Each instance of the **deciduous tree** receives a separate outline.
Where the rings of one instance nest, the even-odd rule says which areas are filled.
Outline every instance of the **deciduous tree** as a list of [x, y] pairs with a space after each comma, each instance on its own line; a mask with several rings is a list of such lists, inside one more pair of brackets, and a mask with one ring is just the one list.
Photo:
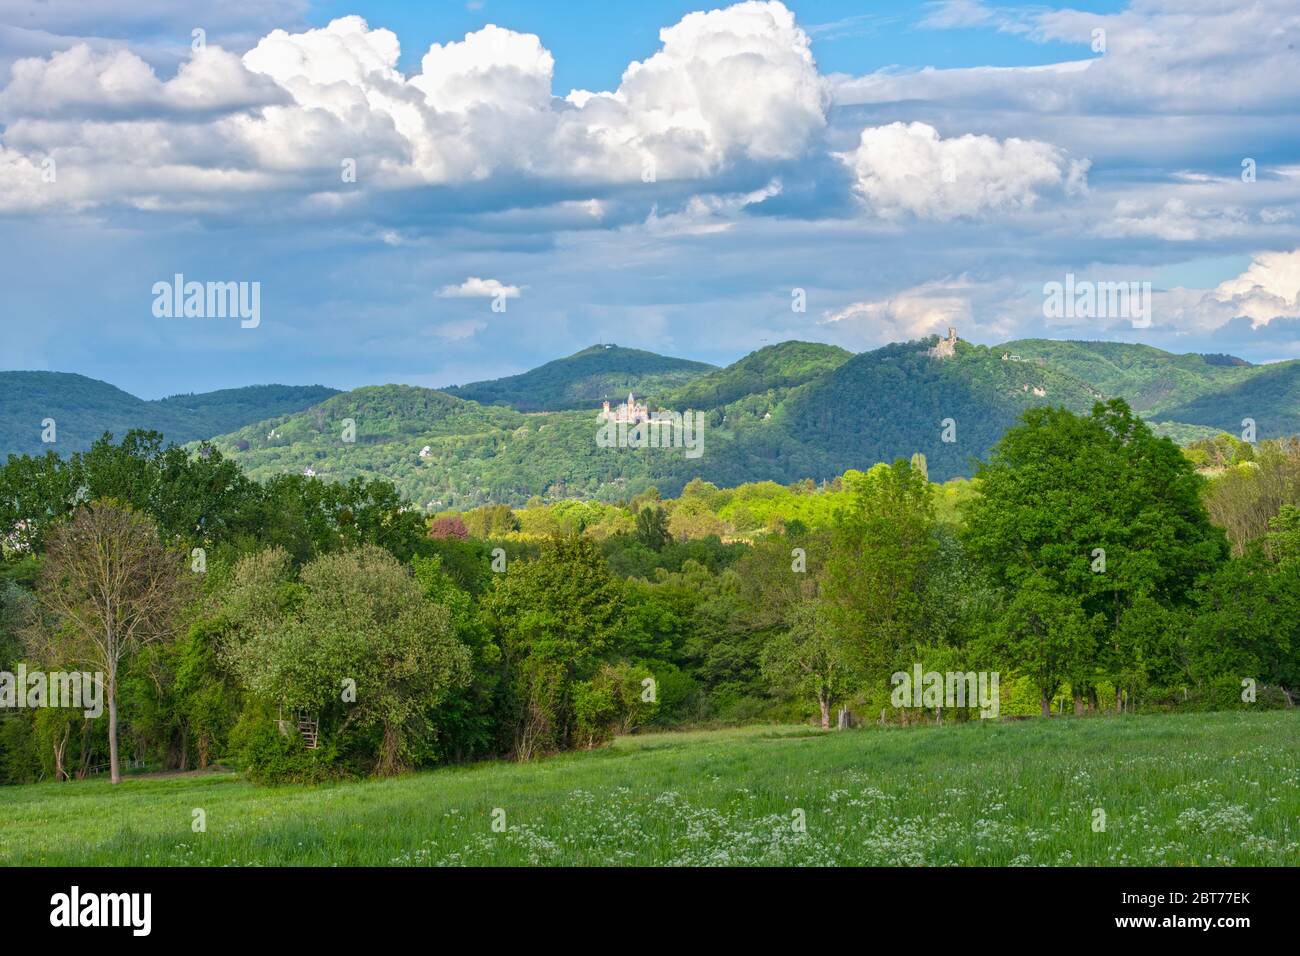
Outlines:
[[184, 555], [163, 546], [153, 521], [134, 509], [110, 500], [97, 500], [77, 510], [72, 520], [56, 528], [49, 536], [38, 589], [39, 602], [48, 617], [37, 618], [27, 633], [35, 659], [79, 666], [102, 675], [107, 708], [111, 779], [120, 783], [117, 694], [119, 674], [128, 657], [150, 643], [173, 638], [183, 609], [193, 593], [192, 578]]

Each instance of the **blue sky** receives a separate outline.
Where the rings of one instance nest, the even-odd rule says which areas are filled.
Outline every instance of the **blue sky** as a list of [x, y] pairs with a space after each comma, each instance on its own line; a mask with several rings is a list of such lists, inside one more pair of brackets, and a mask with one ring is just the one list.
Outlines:
[[[630, 61], [645, 59], [657, 49], [659, 30], [696, 10], [711, 8], [698, 2], [620, 3], [607, 0], [568, 0], [562, 3], [540, 3], [535, 0], [491, 0], [477, 5], [458, 2], [413, 3], [396, 0], [358, 5], [344, 1], [312, 4], [305, 18], [314, 26], [323, 27], [332, 19], [356, 12], [395, 31], [403, 41], [402, 68], [415, 69], [429, 43], [442, 42], [494, 23], [537, 34], [556, 57], [555, 89], [613, 89]], [[786, 3], [812, 37], [812, 51], [823, 72], [862, 73], [891, 66], [954, 68], [995, 64], [1011, 66], [1039, 65], [1090, 55], [1088, 44], [1059, 41], [1033, 42], [1016, 35], [978, 27], [934, 31], [918, 26], [929, 10], [916, 2], [863, 2], [859, 0], [808, 0]], [[1075, 9], [1111, 13], [1124, 7], [1121, 2], [1075, 4]]]
[[[964, 338], [989, 344], [1024, 336], [1137, 340], [1175, 351], [1228, 351], [1258, 362], [1300, 357], [1300, 17], [1289, 0], [1045, 4], [800, 2], [737, 3], [345, 2], [146, 0], [128, 7], [102, 0], [69, 6], [0, 0], [0, 280], [5, 289], [3, 368], [75, 370], [145, 397], [265, 382], [446, 385], [517, 372], [602, 340], [724, 364], [783, 338], [825, 341], [860, 350], [957, 328]], [[155, 315], [153, 287], [179, 273], [194, 281], [259, 283], [260, 321]], [[1045, 313], [1045, 286], [1065, 280], [1151, 284], [1146, 322], [1122, 311], [1064, 318]]]

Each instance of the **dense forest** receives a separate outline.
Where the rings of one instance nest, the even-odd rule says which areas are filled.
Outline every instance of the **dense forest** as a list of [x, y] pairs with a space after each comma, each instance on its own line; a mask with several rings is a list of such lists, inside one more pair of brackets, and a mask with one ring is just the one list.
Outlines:
[[[1299, 432], [1296, 362], [1256, 366], [1228, 356], [1171, 353], [1131, 343], [1024, 340], [990, 348], [961, 341], [940, 361], [929, 354], [936, 337], [854, 354], [826, 344], [792, 341], [766, 346], [722, 368], [613, 345], [593, 346], [520, 375], [441, 390], [395, 385], [365, 386], [342, 394], [321, 388], [255, 387], [144, 402], [99, 381], [56, 373], [0, 373], [0, 404], [8, 430], [0, 429], [0, 453], [84, 452], [100, 434], [144, 427], [195, 450], [204, 439], [260, 482], [288, 472], [340, 481], [383, 478], [426, 513], [498, 503], [519, 507], [537, 496], [550, 503], [576, 498], [617, 504], [652, 489], [675, 498], [694, 477], [728, 488], [755, 481], [831, 481], [845, 471], [922, 452], [934, 480], [969, 476], [1005, 431], [1029, 407], [1058, 406], [1085, 414], [1095, 401], [1121, 397], [1161, 435], [1184, 445], [1251, 426], [1260, 440]], [[652, 409], [704, 412], [703, 457], [688, 459], [682, 449], [664, 449], [659, 455], [609, 454], [592, 443], [597, 411], [606, 399], [616, 406], [631, 392]], [[57, 437], [42, 428], [47, 419], [57, 426]]]
[[[1298, 431], [1286, 388], [1294, 363], [1255, 367], [1229, 357], [1179, 355], [1125, 343], [1027, 341], [989, 348], [958, 340], [950, 355], [938, 361], [929, 353], [934, 337], [854, 355], [829, 345], [790, 341], [760, 349], [721, 370], [668, 370], [689, 375], [687, 383], [669, 386], [654, 355], [623, 349], [589, 349], [522, 375], [448, 393], [397, 386], [368, 387], [334, 397], [317, 407], [216, 437], [212, 443], [261, 480], [291, 470], [330, 478], [383, 477], [428, 512], [498, 503], [521, 506], [536, 496], [553, 503], [576, 497], [616, 504], [654, 488], [673, 498], [696, 476], [724, 488], [766, 479], [789, 484], [810, 477], [820, 483], [866, 464], [924, 453], [933, 480], [966, 477], [1027, 408], [1054, 406], [1085, 414], [1095, 401], [1121, 396], [1147, 419], [1155, 433], [1187, 445], [1226, 429], [1238, 434], [1246, 417], [1257, 423], [1257, 438], [1275, 438]], [[652, 407], [705, 412], [703, 458], [691, 460], [678, 448], [657, 455], [608, 454], [591, 441], [600, 400], [626, 398], [625, 381]], [[342, 438], [348, 420], [356, 427], [352, 443]]]
[[232, 431], [251, 423], [304, 410], [336, 394], [338, 390], [321, 386], [259, 385], [194, 394], [182, 394], [148, 402], [106, 383], [77, 374], [40, 371], [0, 371], [0, 453], [38, 454], [51, 449], [65, 454], [85, 450], [107, 430], [119, 435], [132, 428], [154, 430], [181, 444]]
[[[663, 449], [656, 455], [612, 454], [594, 444], [596, 403], [584, 410], [524, 414], [514, 408], [480, 404], [436, 391], [405, 386], [369, 387], [338, 395], [309, 410], [219, 436], [212, 443], [261, 480], [286, 472], [307, 472], [336, 479], [381, 476], [395, 483], [404, 495], [429, 511], [494, 503], [522, 505], [535, 496], [553, 502], [575, 497], [615, 503], [654, 488], [674, 497], [696, 476], [723, 487], [764, 479], [792, 483], [808, 477], [825, 482], [860, 464], [924, 452], [936, 480], [966, 474], [1025, 408], [1052, 402], [1083, 412], [1101, 395], [1076, 379], [1031, 363], [1002, 361], [994, 350], [959, 342], [953, 359], [936, 362], [926, 354], [928, 341], [896, 345], [855, 356], [824, 346], [789, 342], [760, 351], [725, 370], [701, 377], [668, 395], [668, 407], [700, 405], [707, 415], [702, 459], [688, 459], [682, 449]], [[356, 428], [351, 442], [343, 438], [348, 421]]]
[[605, 400], [622, 400], [629, 391], [660, 396], [715, 369], [707, 364], [609, 344], [593, 346], [518, 375], [444, 389], [448, 394], [487, 405], [506, 405], [525, 412], [587, 409], [595, 407]]
[[[977, 708], [927, 701], [898, 704], [891, 676], [913, 670], [999, 673], [1001, 716], [1292, 706], [1300, 668], [1300, 442], [1215, 439], [1184, 450], [1158, 436], [1120, 400], [1082, 410], [1032, 406], [996, 443], [971, 478], [932, 483], [922, 452], [821, 481], [757, 482], [727, 488], [695, 476], [671, 499], [651, 486], [617, 501], [533, 501], [427, 514], [383, 480], [280, 475], [258, 482], [211, 444], [185, 450], [145, 431], [101, 438], [84, 454], [11, 457], [0, 472], [0, 671], [81, 671], [102, 674], [107, 719], [53, 707], [6, 710], [0, 718], [0, 777], [7, 782], [78, 778], [104, 769], [239, 766], [256, 781], [315, 780], [500, 756], [527, 759], [646, 728], [803, 718], [822, 724], [980, 719]], [[517, 414], [442, 398], [475, 414]]]
[[[1097, 341], [1067, 341], [1044, 339], [1026, 339], [1007, 342], [1000, 350], [1029, 361], [1043, 361], [1089, 384], [1108, 396], [1124, 397], [1133, 410], [1147, 417], [1170, 418], [1180, 421], [1199, 422], [1200, 418], [1181, 419], [1169, 413], [1170, 409], [1232, 387], [1266, 372], [1271, 366], [1256, 366], [1232, 356], [1191, 353], [1175, 354], [1145, 344]], [[1277, 368], [1294, 363], [1280, 363]]]

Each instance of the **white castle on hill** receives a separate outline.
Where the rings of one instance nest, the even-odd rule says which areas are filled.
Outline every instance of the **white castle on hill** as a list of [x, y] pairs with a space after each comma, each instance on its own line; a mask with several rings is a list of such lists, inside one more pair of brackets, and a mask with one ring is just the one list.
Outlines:
[[630, 391], [626, 402], [612, 410], [609, 401], [605, 401], [596, 419], [600, 422], [596, 435], [596, 446], [603, 448], [683, 448], [686, 459], [699, 458], [703, 453], [703, 431], [706, 424], [704, 412], [689, 410], [683, 413], [661, 409], [653, 414], [647, 404], [638, 403]]
[[629, 392], [627, 401], [612, 409], [608, 400], [604, 401], [601, 411], [598, 416], [599, 420], [632, 425], [638, 424], [643, 422], [663, 420], [661, 416], [652, 414], [647, 404], [636, 402], [633, 392]]

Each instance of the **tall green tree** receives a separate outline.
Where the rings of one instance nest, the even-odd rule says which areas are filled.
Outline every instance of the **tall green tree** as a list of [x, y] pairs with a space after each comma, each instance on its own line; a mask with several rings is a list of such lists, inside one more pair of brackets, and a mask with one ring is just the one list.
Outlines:
[[1197, 609], [1191, 624], [1187, 663], [1193, 680], [1202, 686], [1217, 680], [1236, 685], [1245, 677], [1279, 687], [1292, 702], [1300, 685], [1300, 509], [1284, 505], [1265, 537], [1249, 543], [1243, 556], [1232, 559], [1206, 578], [1197, 593]]
[[415, 578], [422, 588], [427, 599], [447, 609], [454, 635], [471, 653], [471, 679], [468, 684], [453, 691], [440, 709], [440, 724], [449, 753], [454, 759], [465, 760], [491, 753], [497, 741], [496, 724], [501, 717], [497, 707], [501, 653], [482, 612], [468, 591], [461, 588], [445, 566], [441, 555], [413, 558], [412, 566]]
[[1011, 598], [993, 632], [992, 641], [1004, 659], [1013, 662], [1016, 669], [1031, 679], [1039, 695], [1041, 716], [1049, 717], [1051, 701], [1069, 675], [1078, 673], [1095, 652], [1095, 627], [1072, 597], [1061, 593], [1044, 576], [1034, 575], [1022, 582]]
[[26, 635], [33, 658], [56, 665], [72, 664], [100, 674], [107, 711], [112, 783], [121, 782], [118, 735], [118, 679], [130, 658], [148, 645], [174, 639], [182, 612], [193, 595], [193, 577], [183, 555], [169, 549], [159, 540], [157, 528], [147, 516], [118, 502], [99, 500], [77, 510], [72, 520], [57, 527], [49, 536], [37, 594], [44, 614], [35, 620]]
[[1071, 671], [1076, 695], [1095, 677], [1106, 675], [1121, 685], [1136, 673], [1132, 647], [1120, 639], [1122, 616], [1143, 594], [1166, 606], [1185, 605], [1196, 578], [1216, 567], [1228, 550], [1222, 532], [1211, 524], [1201, 500], [1202, 479], [1172, 441], [1156, 437], [1121, 399], [1097, 404], [1087, 417], [1056, 408], [1033, 408], [1024, 413], [1023, 424], [1009, 430], [977, 473], [978, 496], [966, 505], [965, 545], [1010, 597], [1032, 580], [1040, 581], [1057, 599], [1073, 601], [1085, 618], [1105, 621], [1101, 640], [1090, 662], [1077, 657]]
[[846, 638], [830, 620], [826, 606], [814, 601], [805, 601], [794, 607], [789, 628], [767, 644], [762, 653], [761, 665], [764, 676], [779, 690], [814, 700], [819, 709], [821, 727], [829, 729], [832, 710], [858, 683], [860, 659]]
[[644, 546], [658, 552], [673, 540], [669, 529], [669, 521], [667, 512], [663, 507], [646, 505], [636, 514], [635, 539]]
[[611, 575], [597, 546], [585, 537], [574, 536], [549, 540], [535, 560], [514, 563], [484, 601], [503, 653], [506, 682], [512, 696], [513, 751], [521, 760], [571, 744], [575, 723], [574, 698], [576, 684], [592, 678], [609, 651], [614, 647], [623, 629], [622, 588]]
[[43, 549], [46, 536], [55, 525], [70, 515], [85, 495], [79, 465], [62, 459], [52, 450], [42, 456], [9, 456], [7, 463], [0, 470], [0, 543], [10, 552], [20, 554], [37, 554]]
[[849, 494], [848, 508], [837, 517], [821, 590], [830, 622], [855, 644], [867, 675], [882, 685], [904, 656], [927, 639], [925, 622], [926, 582], [938, 552], [931, 487], [921, 472], [902, 459], [890, 465], [879, 464], [865, 473], [847, 472], [843, 482]]

